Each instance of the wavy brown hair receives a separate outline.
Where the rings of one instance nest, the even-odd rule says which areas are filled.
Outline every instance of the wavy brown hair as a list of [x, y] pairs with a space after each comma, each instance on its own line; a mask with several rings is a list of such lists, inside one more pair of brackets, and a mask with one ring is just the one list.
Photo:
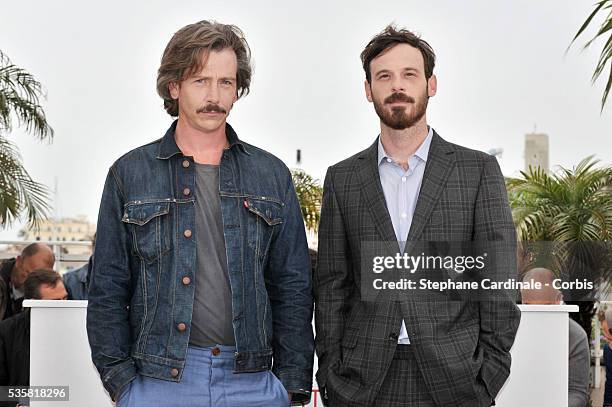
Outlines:
[[169, 87], [170, 83], [179, 83], [202, 69], [205, 62], [202, 57], [211, 51], [220, 51], [227, 48], [232, 49], [236, 54], [238, 65], [236, 77], [237, 81], [237, 94], [239, 98], [249, 93], [252, 70], [250, 60], [251, 55], [250, 49], [242, 31], [237, 26], [204, 20], [186, 26], [176, 32], [166, 47], [162, 57], [157, 79], [157, 92], [164, 101], [164, 107], [168, 114], [174, 117], [178, 116], [178, 101], [173, 99], [170, 94]]
[[421, 53], [424, 60], [425, 76], [427, 80], [432, 76], [435, 64], [435, 54], [431, 46], [417, 35], [406, 29], [398, 29], [393, 25], [389, 25], [381, 32], [374, 37], [366, 46], [360, 56], [368, 83], [371, 83], [371, 78], [370, 63], [375, 58], [396, 45], [404, 43], [418, 49]]

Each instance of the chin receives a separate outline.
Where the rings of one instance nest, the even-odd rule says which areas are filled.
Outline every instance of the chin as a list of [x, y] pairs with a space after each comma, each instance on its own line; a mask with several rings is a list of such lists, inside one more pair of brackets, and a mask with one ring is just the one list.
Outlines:
[[217, 130], [221, 127], [225, 125], [225, 118], [213, 121], [210, 120], [199, 123], [198, 124], [201, 131], [206, 132], [212, 132]]

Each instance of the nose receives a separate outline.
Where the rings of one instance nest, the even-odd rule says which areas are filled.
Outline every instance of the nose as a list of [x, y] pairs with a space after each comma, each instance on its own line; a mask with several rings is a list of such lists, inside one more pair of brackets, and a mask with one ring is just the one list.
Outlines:
[[404, 93], [406, 89], [404, 84], [401, 78], [395, 77], [397, 78], [394, 78], [391, 84], [391, 89], [393, 93], [401, 92]]
[[218, 104], [219, 102], [219, 86], [218, 84], [214, 84], [210, 86], [209, 91], [207, 97], [207, 103]]

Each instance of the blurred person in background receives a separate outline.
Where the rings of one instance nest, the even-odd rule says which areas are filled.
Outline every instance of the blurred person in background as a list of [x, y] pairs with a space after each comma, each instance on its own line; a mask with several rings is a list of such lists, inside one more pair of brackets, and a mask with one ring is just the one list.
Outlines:
[[63, 275], [64, 284], [68, 293], [68, 300], [88, 300], [88, 290], [91, 271], [93, 264], [93, 252], [95, 249], [95, 241], [96, 235], [94, 234], [92, 241], [92, 254], [86, 264], [74, 270], [67, 272]]
[[[568, 317], [569, 325], [569, 348], [568, 352], [569, 364], [568, 386], [569, 396], [569, 400], [568, 407], [585, 407], [588, 401], [590, 357], [587, 334], [581, 326], [572, 319]], [[561, 304], [563, 296], [561, 292], [553, 287], [554, 274], [546, 268], [533, 268], [525, 273], [522, 281], [525, 282], [533, 281], [535, 283], [540, 283], [542, 288], [538, 289], [521, 289], [522, 304], [538, 304], [557, 305]]]
[[[6, 320], [0, 322], [0, 386], [29, 386], [30, 370], [30, 307]], [[67, 293], [60, 274], [50, 269], [38, 269], [30, 272], [23, 285], [24, 291], [24, 299], [55, 300], [67, 300]], [[0, 406], [15, 406], [17, 402], [2, 401]]]
[[32, 270], [39, 269], [52, 269], [55, 262], [55, 258], [52, 250], [48, 245], [41, 243], [32, 243], [24, 248], [20, 255], [15, 258], [6, 260], [0, 267], [0, 320], [5, 319], [22, 311], [22, 304], [24, 297], [23, 285], [28, 275]]

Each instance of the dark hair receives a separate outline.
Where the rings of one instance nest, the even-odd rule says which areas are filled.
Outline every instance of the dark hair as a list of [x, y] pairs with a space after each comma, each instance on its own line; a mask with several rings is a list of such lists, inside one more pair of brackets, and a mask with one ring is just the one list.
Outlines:
[[55, 287], [59, 281], [63, 281], [60, 274], [52, 270], [46, 269], [37, 269], [29, 273], [24, 283], [24, 299], [41, 299], [40, 290], [41, 285], [50, 285], [51, 287]]
[[168, 87], [171, 82], [179, 83], [186, 78], [202, 69], [202, 56], [213, 50], [218, 52], [228, 47], [235, 52], [238, 64], [237, 73], [237, 96], [241, 97], [249, 92], [252, 70], [250, 62], [250, 49], [241, 30], [237, 26], [204, 20], [186, 26], [176, 32], [168, 44], [163, 54], [157, 77], [157, 91], [164, 101], [164, 107], [168, 114], [174, 117], [178, 115], [178, 101], [172, 98]]
[[371, 83], [371, 77], [370, 64], [372, 60], [389, 49], [398, 44], [407, 44], [418, 49], [421, 53], [424, 60], [425, 76], [427, 80], [432, 76], [435, 64], [435, 54], [431, 46], [417, 35], [406, 29], [398, 29], [393, 25], [388, 25], [385, 29], [374, 37], [366, 46], [360, 56], [368, 83]]

